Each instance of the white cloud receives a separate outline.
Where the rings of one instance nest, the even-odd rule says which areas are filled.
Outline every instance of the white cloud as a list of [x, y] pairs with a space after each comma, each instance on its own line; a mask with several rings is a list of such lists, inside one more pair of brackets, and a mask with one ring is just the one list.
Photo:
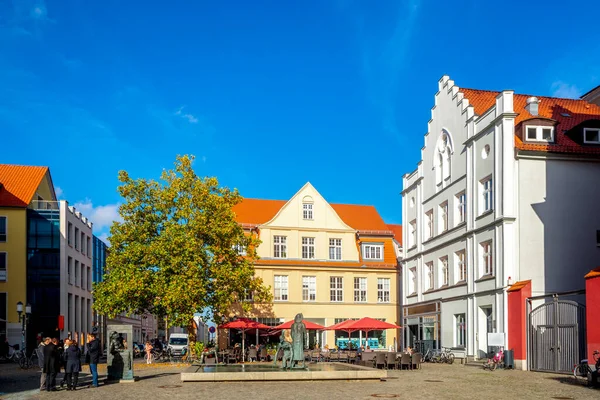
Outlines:
[[111, 226], [114, 221], [122, 221], [122, 219], [118, 213], [119, 204], [114, 204], [102, 205], [94, 207], [92, 201], [88, 199], [84, 201], [75, 203], [73, 206], [78, 210], [94, 224], [94, 231], [100, 231]]
[[56, 186], [55, 189], [56, 198], [59, 199], [61, 198], [64, 192], [63, 191], [60, 187]]
[[108, 235], [109, 234], [105, 232], [101, 234], [97, 237], [101, 240], [106, 244], [109, 246], [110, 246], [110, 241]]
[[561, 81], [557, 81], [551, 84], [551, 88], [553, 97], [578, 99], [581, 96], [582, 92], [577, 86], [573, 85]]
[[192, 114], [188, 113], [183, 113], [184, 106], [182, 106], [176, 111], [175, 115], [180, 116], [180, 117], [188, 120], [188, 122], [193, 123], [198, 123], [199, 119]]

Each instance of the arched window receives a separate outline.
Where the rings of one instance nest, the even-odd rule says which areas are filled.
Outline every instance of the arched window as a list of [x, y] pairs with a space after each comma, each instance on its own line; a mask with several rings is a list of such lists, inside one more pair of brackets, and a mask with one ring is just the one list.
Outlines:
[[445, 186], [449, 183], [451, 175], [451, 156], [453, 153], [453, 147], [451, 135], [444, 129], [443, 129], [438, 139], [436, 146], [436, 154], [434, 158], [434, 165], [436, 180], [436, 187], [439, 189]]
[[313, 220], [313, 200], [311, 196], [305, 196], [302, 201], [302, 205], [303, 219], [306, 220]]

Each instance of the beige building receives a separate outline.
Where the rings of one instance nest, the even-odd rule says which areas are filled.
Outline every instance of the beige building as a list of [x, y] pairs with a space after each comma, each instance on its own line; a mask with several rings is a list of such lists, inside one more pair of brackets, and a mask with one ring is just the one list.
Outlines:
[[[367, 316], [399, 325], [398, 258], [401, 236], [394, 237], [394, 232], [400, 233], [400, 227], [387, 225], [373, 206], [329, 204], [311, 184], [307, 183], [289, 201], [246, 199], [234, 208], [237, 219], [247, 232], [257, 233], [262, 242], [258, 249], [259, 260], [255, 264], [255, 272], [273, 292], [272, 310], [257, 312], [248, 316], [272, 326], [293, 319], [297, 313], [303, 313], [305, 319], [326, 326], [351, 318], [361, 318]], [[328, 331], [320, 333], [309, 332], [310, 346], [314, 344], [345, 347], [348, 341], [348, 333]], [[398, 333], [394, 330], [369, 332], [369, 344], [373, 347], [388, 347], [395, 344]], [[352, 335], [353, 344], [364, 343], [364, 334], [357, 332]]]

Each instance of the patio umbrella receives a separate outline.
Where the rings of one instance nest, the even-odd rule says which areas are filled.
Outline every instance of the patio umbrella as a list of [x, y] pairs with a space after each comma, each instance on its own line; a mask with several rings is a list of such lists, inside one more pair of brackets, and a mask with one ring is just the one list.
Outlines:
[[[305, 320], [303, 321], [305, 325], [307, 330], [325, 330], [325, 327], [315, 323]], [[295, 320], [291, 320], [272, 328], [274, 330], [291, 329], [291, 327]]]
[[365, 331], [366, 335], [366, 343], [368, 343], [368, 332], [374, 330], [378, 330], [397, 329], [401, 327], [390, 323], [367, 317], [365, 317], [359, 320], [354, 321], [346, 326], [347, 329], [351, 329], [354, 331], [358, 330]]
[[344, 332], [348, 333], [349, 338], [349, 342], [350, 340], [351, 333], [357, 330], [349, 326], [356, 322], [356, 321], [352, 319], [349, 319], [325, 328], [325, 330], [340, 330]]
[[242, 331], [242, 361], [245, 362], [245, 333], [250, 330], [255, 330], [259, 329], [266, 330], [270, 329], [270, 327], [264, 324], [260, 323], [256, 321], [245, 318], [239, 318], [234, 321], [229, 322], [220, 326], [219, 325], [219, 329], [234, 329]]

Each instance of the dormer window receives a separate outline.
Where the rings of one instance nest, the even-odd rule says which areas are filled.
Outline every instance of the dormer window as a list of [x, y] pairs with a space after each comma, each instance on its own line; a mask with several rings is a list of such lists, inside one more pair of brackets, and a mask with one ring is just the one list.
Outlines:
[[526, 126], [526, 140], [528, 141], [549, 142], [553, 142], [554, 136], [554, 127], [548, 126]]
[[589, 144], [600, 144], [600, 128], [584, 128], [584, 143]]
[[311, 197], [309, 196], [305, 196], [302, 202], [302, 206], [303, 218], [305, 220], [313, 220], [313, 201]]

